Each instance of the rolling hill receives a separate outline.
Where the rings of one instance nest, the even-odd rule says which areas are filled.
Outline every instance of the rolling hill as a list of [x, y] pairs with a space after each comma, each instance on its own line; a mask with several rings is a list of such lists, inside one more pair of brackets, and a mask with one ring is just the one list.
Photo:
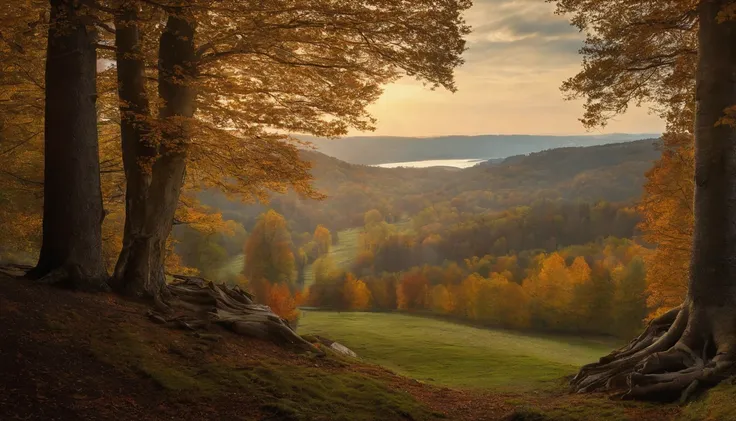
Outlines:
[[[491, 161], [466, 169], [449, 169], [442, 167], [418, 168], [383, 168], [352, 164], [319, 152], [303, 151], [303, 157], [313, 163], [312, 171], [316, 187], [329, 197], [321, 202], [300, 199], [296, 194], [276, 195], [269, 204], [292, 223], [292, 232], [311, 232], [320, 223], [332, 230], [341, 230], [363, 225], [363, 214], [374, 207], [398, 220], [407, 218], [431, 204], [436, 205], [454, 200], [459, 211], [475, 214], [500, 211], [517, 206], [526, 205], [540, 199], [586, 201], [633, 202], [640, 197], [646, 173], [660, 154], [653, 139], [585, 147], [570, 147], [548, 150]], [[263, 205], [247, 205], [215, 192], [204, 192], [200, 198], [207, 204], [223, 211], [223, 217], [241, 222], [247, 230], [253, 226], [258, 215], [267, 208]]]
[[650, 138], [658, 138], [658, 134], [609, 134], [607, 135], [570, 136], [508, 135], [448, 136], [420, 138], [416, 137], [360, 136], [338, 139], [329, 139], [306, 136], [296, 136], [300, 139], [311, 142], [319, 152], [353, 164], [370, 165], [401, 162], [442, 159], [480, 159], [503, 158], [557, 148], [577, 146], [591, 146], [632, 141]]

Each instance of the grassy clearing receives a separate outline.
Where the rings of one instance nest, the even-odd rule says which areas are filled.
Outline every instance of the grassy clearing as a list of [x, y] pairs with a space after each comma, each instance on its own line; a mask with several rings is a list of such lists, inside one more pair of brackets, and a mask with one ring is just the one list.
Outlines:
[[338, 236], [338, 243], [331, 248], [329, 254], [337, 267], [346, 269], [351, 265], [358, 253], [360, 248], [359, 243], [360, 234], [364, 231], [362, 227], [360, 228], [352, 228], [347, 230], [339, 231]]
[[[329, 255], [338, 269], [349, 269], [360, 250], [359, 241], [360, 235], [363, 230], [362, 227], [343, 230], [338, 232], [338, 243], [332, 246]], [[242, 273], [245, 262], [245, 254], [240, 254], [231, 258], [220, 270], [219, 277], [223, 279], [230, 279]], [[314, 275], [311, 264], [305, 268], [305, 280], [304, 285], [306, 289], [314, 283]], [[411, 220], [406, 220], [395, 224], [398, 230], [409, 229], [411, 226]]]
[[618, 344], [612, 341], [569, 336], [536, 335], [507, 331], [476, 328], [433, 319], [397, 314], [375, 313], [343, 313], [308, 311], [300, 321], [300, 333], [323, 335], [343, 343], [368, 361], [382, 365], [408, 376], [439, 385], [509, 391], [523, 391], [555, 388], [560, 382], [562, 377], [572, 374], [582, 365], [595, 360]]
[[[360, 250], [360, 246], [359, 241], [360, 235], [363, 231], [363, 227], [358, 227], [339, 231], [338, 234], [338, 243], [332, 246], [329, 255], [338, 269], [342, 269], [349, 270]], [[314, 273], [310, 264], [305, 270], [305, 289], [314, 284]], [[411, 220], [404, 220], [394, 224], [397, 230], [406, 230], [411, 228]]]
[[689, 411], [694, 415], [690, 418], [678, 418], [680, 410], [677, 406], [613, 400], [603, 395], [587, 395], [570, 394], [564, 384], [564, 377], [575, 373], [581, 365], [595, 360], [620, 344], [609, 339], [533, 334], [476, 328], [440, 320], [397, 314], [375, 313], [343, 313], [308, 311], [300, 323], [300, 333], [324, 335], [340, 342], [354, 350], [367, 361], [385, 366], [404, 375], [437, 385], [461, 388], [477, 394], [480, 401], [502, 401], [504, 406], [513, 409], [502, 418], [507, 421], [621, 421], [664, 420], [692, 421], [699, 420], [720, 421], [734, 418], [718, 418], [715, 414], [733, 414], [733, 405], [727, 406], [727, 395], [723, 394], [716, 397], [718, 403], [708, 402], [701, 407], [695, 406]]
[[240, 254], [231, 258], [220, 270], [218, 276], [222, 279], [231, 279], [236, 277], [237, 275], [242, 274], [245, 262], [245, 254]]
[[[332, 246], [329, 254], [338, 268], [343, 269], [348, 269], [351, 265], [359, 251], [359, 238], [362, 228], [353, 228], [338, 232], [338, 244]], [[223, 279], [228, 279], [233, 278], [237, 275], [242, 273], [245, 262], [245, 254], [240, 254], [230, 259], [220, 270], [219, 277]], [[311, 264], [305, 268], [305, 289], [314, 284], [314, 275]]]
[[[352, 228], [338, 232], [338, 243], [332, 246], [330, 250], [329, 255], [338, 269], [349, 269], [359, 251], [359, 237], [364, 228]], [[305, 280], [304, 285], [305, 289], [310, 287], [314, 282], [314, 274], [311, 263], [305, 269]]]

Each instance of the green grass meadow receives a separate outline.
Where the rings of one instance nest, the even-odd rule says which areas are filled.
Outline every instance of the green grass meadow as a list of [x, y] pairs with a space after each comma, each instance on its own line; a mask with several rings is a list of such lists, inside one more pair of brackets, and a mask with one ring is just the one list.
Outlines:
[[563, 377], [573, 374], [582, 365], [596, 360], [619, 344], [613, 340], [565, 336], [542, 335], [478, 328], [435, 319], [392, 313], [375, 313], [304, 311], [299, 327], [299, 334], [316, 334], [331, 338], [354, 350], [364, 360], [384, 366], [404, 375], [429, 383], [454, 387], [521, 391], [559, 386]]
[[[360, 251], [360, 245], [359, 240], [361, 234], [364, 230], [363, 226], [339, 231], [338, 234], [338, 243], [332, 246], [328, 254], [335, 264], [336, 268], [340, 269], [349, 270], [353, 262]], [[311, 264], [305, 268], [305, 280], [304, 285], [306, 289], [314, 283], [314, 273]], [[411, 220], [403, 220], [393, 225], [398, 230], [405, 230], [411, 228]]]
[[[353, 228], [338, 232], [338, 243], [332, 246], [330, 250], [329, 255], [338, 269], [348, 269], [359, 252], [359, 237], [364, 228]], [[315, 281], [312, 265], [310, 264], [305, 268], [304, 277], [304, 285], [305, 289], [309, 288]]]

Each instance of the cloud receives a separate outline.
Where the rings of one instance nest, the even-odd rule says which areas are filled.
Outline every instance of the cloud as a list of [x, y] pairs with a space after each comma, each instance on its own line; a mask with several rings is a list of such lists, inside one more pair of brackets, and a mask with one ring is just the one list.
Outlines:
[[[580, 68], [581, 58], [579, 52], [585, 36], [569, 23], [567, 17], [555, 14], [555, 5], [539, 0], [477, 0], [465, 16], [473, 30], [467, 39], [468, 49], [464, 56], [466, 63], [456, 71], [458, 92], [454, 94], [423, 89], [420, 83], [406, 79], [387, 87], [384, 96], [370, 109], [379, 120], [376, 134], [425, 136], [447, 134], [514, 133], [535, 134], [577, 134], [585, 132], [578, 119], [582, 114], [582, 103], [564, 101], [559, 90], [561, 82], [576, 74]], [[659, 132], [664, 124], [644, 109], [635, 109], [613, 123], [603, 132]]]
[[473, 27], [473, 33], [468, 39], [468, 50], [465, 57], [469, 66], [490, 64], [523, 67], [531, 65], [546, 69], [550, 66], [565, 67], [573, 63], [579, 63], [578, 51], [582, 45], [583, 35], [575, 28], [570, 25], [566, 17], [554, 14], [554, 6], [540, 1], [518, 0], [479, 0], [465, 17]]

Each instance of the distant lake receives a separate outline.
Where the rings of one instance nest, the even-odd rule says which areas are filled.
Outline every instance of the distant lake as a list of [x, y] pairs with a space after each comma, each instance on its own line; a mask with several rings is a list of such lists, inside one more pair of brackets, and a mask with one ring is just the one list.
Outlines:
[[375, 167], [390, 168], [406, 167], [409, 168], [424, 168], [440, 166], [460, 168], [468, 168], [474, 166], [479, 163], [488, 160], [488, 158], [484, 159], [456, 159], [434, 160], [415, 161], [405, 162], [389, 163], [374, 165]]

